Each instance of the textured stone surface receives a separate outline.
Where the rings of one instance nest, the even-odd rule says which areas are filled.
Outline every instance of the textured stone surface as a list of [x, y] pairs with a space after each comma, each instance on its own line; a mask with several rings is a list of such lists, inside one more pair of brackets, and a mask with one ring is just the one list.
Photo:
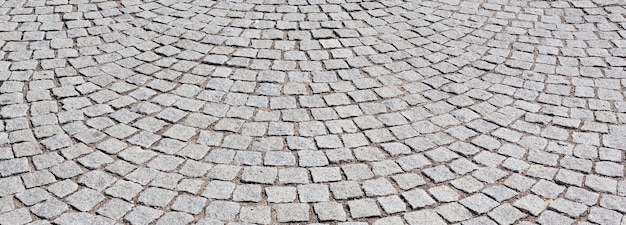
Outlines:
[[48, 1], [0, 1], [0, 224], [283, 224], [392, 225], [401, 224], [624, 224], [626, 189], [624, 166], [626, 143], [626, 6], [615, 0], [564, 0], [560, 1], [466, 0], [349, 0], [81, 1], [54, 0]]

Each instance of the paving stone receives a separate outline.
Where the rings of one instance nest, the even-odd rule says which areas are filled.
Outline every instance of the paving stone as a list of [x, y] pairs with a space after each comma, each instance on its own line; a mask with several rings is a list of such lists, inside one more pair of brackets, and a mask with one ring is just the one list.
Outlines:
[[545, 210], [548, 205], [543, 199], [535, 195], [529, 194], [513, 202], [513, 206], [514, 206], [530, 213], [535, 216], [538, 216], [541, 212]]
[[241, 180], [247, 182], [260, 183], [269, 184], [273, 183], [276, 178], [277, 174], [277, 170], [275, 168], [257, 167], [246, 167], [243, 171]]
[[309, 179], [308, 170], [304, 168], [283, 168], [285, 169], [280, 169], [278, 174], [280, 183], [288, 184], [292, 184], [296, 183], [298, 184], [309, 183]]
[[205, 191], [203, 192], [202, 196], [209, 198], [218, 199], [227, 199], [231, 197], [231, 195], [235, 189], [235, 184], [234, 184], [230, 182], [223, 181], [216, 180], [209, 182], [209, 183], [206, 187]]
[[399, 217], [396, 216], [392, 217], [388, 217], [376, 220], [373, 224], [379, 225], [394, 224], [402, 224], [403, 222], [403, 220]]
[[428, 177], [436, 183], [438, 183], [453, 179], [456, 177], [447, 167], [443, 166], [438, 166], [436, 167], [435, 167], [423, 170], [424, 175]]
[[507, 176], [509, 174], [504, 171], [496, 168], [486, 167], [485, 168], [481, 168], [472, 173], [472, 176], [479, 180], [489, 183], [494, 183], [499, 180]]
[[241, 208], [239, 218], [244, 222], [254, 223], [261, 224], [270, 224], [271, 222], [271, 211], [270, 207], [264, 206], [259, 206], [255, 207], [243, 207]]
[[3, 223], [12, 224], [24, 224], [28, 223], [32, 221], [32, 219], [29, 212], [27, 208], [20, 208], [22, 209], [18, 209], [2, 214], [0, 214], [0, 219], [5, 222]]
[[361, 200], [356, 200], [350, 201], [347, 203], [350, 210], [350, 213], [353, 218], [359, 218], [366, 217], [379, 216], [381, 215], [377, 205], [375, 201], [371, 199], [359, 199]]
[[585, 205], [571, 201], [561, 198], [559, 198], [553, 201], [549, 206], [549, 208], [566, 214], [567, 215], [574, 218], [578, 217], [588, 209]]
[[243, 185], [238, 185], [235, 189], [233, 193], [233, 200], [238, 201], [253, 202], [257, 202], [261, 201], [262, 195], [262, 189], [260, 186], [256, 185], [245, 184]]
[[68, 209], [70, 208], [64, 203], [63, 202], [53, 198], [47, 200], [46, 201], [33, 206], [30, 209], [32, 213], [40, 217], [48, 219], [56, 216], [59, 215]]
[[56, 179], [53, 174], [46, 170], [40, 170], [42, 171], [37, 171], [29, 173], [24, 174], [21, 176], [23, 181], [24, 181], [24, 186], [28, 188], [41, 186], [49, 184], [56, 182]]
[[614, 180], [607, 178], [597, 176], [593, 175], [588, 175], [585, 180], [585, 186], [589, 187], [593, 190], [595, 191], [602, 192], [614, 193], [616, 192], [617, 182]]
[[622, 216], [621, 213], [615, 211], [597, 207], [592, 207], [589, 211], [588, 220], [595, 223], [602, 224], [616, 224], [620, 223], [620, 220]]
[[106, 217], [116, 220], [120, 218], [126, 214], [126, 213], [132, 209], [133, 205], [133, 204], [126, 202], [125, 201], [113, 198], [102, 206], [97, 210], [97, 213]]
[[437, 214], [434, 210], [430, 209], [424, 209], [418, 211], [406, 213], [404, 216], [405, 220], [411, 225], [418, 225], [433, 224], [440, 225], [447, 224], [447, 222]]
[[71, 205], [75, 208], [83, 212], [91, 210], [92, 208], [105, 199], [104, 195], [97, 191], [89, 188], [84, 188], [67, 197], [66, 202]]
[[413, 189], [413, 190], [402, 193], [403, 198], [406, 200], [413, 209], [422, 208], [436, 203], [434, 199], [433, 199], [424, 191], [420, 189]]
[[114, 183], [116, 179], [112, 176], [106, 173], [99, 171], [92, 171], [85, 173], [78, 178], [78, 183], [98, 191], [102, 191], [103, 190]]
[[574, 220], [565, 216], [559, 214], [551, 211], [546, 211], [540, 215], [537, 221], [541, 224], [570, 224], [574, 223]]
[[482, 214], [487, 212], [496, 207], [500, 204], [487, 196], [483, 194], [479, 193], [465, 198], [459, 201], [459, 203], [470, 209], [472, 211], [478, 214]]
[[239, 213], [241, 207], [238, 203], [219, 201], [213, 201], [207, 206], [206, 211], [206, 216], [209, 218], [213, 218], [221, 220], [229, 220], [231, 221], [235, 219], [235, 218]]
[[565, 197], [570, 200], [588, 205], [593, 205], [597, 203], [599, 195], [598, 193], [591, 192], [581, 188], [574, 187], [570, 187], [565, 194]]
[[494, 209], [490, 212], [488, 213], [489, 217], [500, 224], [512, 224], [518, 220], [523, 218], [527, 216], [527, 215], [518, 210], [509, 204], [505, 203]]
[[436, 208], [435, 211], [438, 213], [445, 219], [449, 222], [457, 222], [461, 221], [466, 220], [472, 217], [472, 216], [471, 212], [461, 205], [457, 203], [449, 203], [444, 205], [443, 205]]
[[327, 185], [319, 184], [308, 184], [304, 185], [300, 185], [297, 187], [298, 189], [299, 200], [302, 202], [321, 202], [328, 201], [329, 199], [329, 190]]
[[149, 224], [154, 221], [162, 215], [164, 214], [161, 210], [153, 209], [148, 207], [142, 206], [137, 206], [124, 217], [124, 219], [132, 224]]
[[403, 212], [406, 211], [406, 205], [402, 199], [399, 196], [395, 195], [385, 197], [381, 197], [377, 199], [383, 210], [388, 213], [391, 214], [399, 212]]
[[202, 218], [204, 219], [200, 219], [196, 224], [203, 225], [223, 225], [224, 223], [219, 220], [208, 218]]
[[32, 206], [33, 205], [49, 199], [51, 198], [50, 194], [48, 192], [41, 188], [33, 188], [25, 191], [14, 196], [18, 199], [24, 204], [28, 206]]
[[11, 195], [10, 197], [6, 197], [0, 198], [0, 213], [4, 213], [15, 209], [15, 205], [13, 201], [13, 197]]
[[276, 213], [276, 217], [278, 222], [290, 222], [309, 221], [309, 204], [293, 203], [289, 204], [279, 204], [275, 206]]
[[332, 202], [322, 202], [318, 203], [315, 203], [313, 206], [315, 212], [318, 217], [321, 221], [345, 221], [346, 219], [346, 214], [341, 204], [340, 203]]
[[15, 174], [17, 174], [30, 171], [30, 170], [27, 158], [19, 158], [17, 159], [13, 159], [7, 160], [0, 162], [0, 174], [2, 174], [2, 176], [9, 176]]
[[483, 188], [484, 186], [482, 183], [472, 177], [468, 176], [467, 176], [454, 180], [450, 182], [454, 187], [467, 193], [471, 193], [476, 192]]
[[497, 201], [501, 202], [509, 199], [515, 197], [518, 193], [515, 191], [502, 185], [495, 185], [497, 186], [493, 186], [483, 189], [483, 191], [482, 192], [488, 195], [493, 198]]
[[138, 200], [143, 203], [148, 205], [162, 207], [166, 206], [177, 194], [177, 193], [172, 191], [160, 188], [152, 187], [151, 187], [142, 192], [139, 197]]
[[78, 183], [77, 185], [74, 181], [68, 180], [65, 180], [58, 182], [48, 186], [47, 190], [58, 197], [62, 198], [70, 194], [78, 189]]
[[494, 225], [497, 224], [497, 223], [490, 219], [486, 216], [482, 216], [480, 217], [472, 218], [472, 219], [462, 222], [463, 225], [467, 225], [482, 224]]
[[206, 200], [205, 198], [188, 195], [179, 195], [174, 202], [171, 207], [174, 210], [184, 212], [195, 215], [199, 214], [204, 208], [205, 202], [206, 204]]
[[377, 179], [364, 181], [362, 185], [364, 191], [367, 197], [368, 196], [382, 196], [396, 193], [396, 190], [388, 180], [384, 178], [379, 178]]
[[447, 186], [438, 186], [428, 189], [428, 192], [439, 202], [451, 202], [458, 201], [460, 195], [457, 193], [451, 188]]
[[541, 180], [535, 184], [531, 190], [532, 192], [541, 196], [545, 198], [555, 198], [566, 189], [552, 182], [544, 180]]
[[169, 212], [164, 215], [159, 219], [157, 220], [156, 224], [162, 225], [176, 223], [187, 224], [193, 221], [194, 219], [192, 215], [184, 213], [178, 212]]
[[267, 200], [270, 202], [281, 203], [287, 203], [292, 202], [295, 200], [296, 196], [296, 188], [294, 187], [268, 187], [264, 189], [267, 196]]

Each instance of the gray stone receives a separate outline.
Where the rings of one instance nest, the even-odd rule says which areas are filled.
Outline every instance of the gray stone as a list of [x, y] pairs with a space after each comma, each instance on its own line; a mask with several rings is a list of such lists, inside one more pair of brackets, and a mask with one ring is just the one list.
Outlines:
[[471, 212], [461, 205], [457, 203], [449, 203], [444, 205], [443, 205], [436, 208], [435, 211], [438, 213], [445, 219], [449, 222], [453, 223], [454, 222], [459, 222], [471, 218], [472, 216]]
[[142, 206], [137, 206], [130, 212], [124, 217], [124, 219], [132, 224], [149, 224], [154, 221], [162, 215], [164, 213], [160, 210], [154, 209], [148, 207]]
[[523, 218], [527, 216], [527, 215], [518, 210], [509, 204], [505, 203], [494, 209], [490, 212], [488, 214], [489, 217], [500, 224], [505, 224], [507, 225], [512, 224], [518, 220]]
[[443, 225], [448, 223], [438, 215], [435, 211], [436, 210], [428, 209], [424, 209], [418, 211], [406, 213], [404, 216], [405, 220], [411, 225], [425, 225], [429, 224], [438, 225]]
[[113, 198], [98, 209], [97, 212], [100, 215], [102, 215], [115, 220], [119, 219], [132, 209], [133, 205], [131, 203], [125, 202], [125, 201]]
[[258, 202], [262, 200], [262, 188], [258, 185], [244, 184], [242, 185], [238, 185], [235, 189], [233, 193], [233, 200], [237, 201], [252, 202]]
[[329, 199], [329, 190], [327, 185], [319, 184], [308, 184], [304, 185], [297, 185], [299, 197], [300, 202], [321, 202], [328, 201]]
[[240, 206], [238, 203], [219, 201], [213, 201], [207, 206], [206, 211], [206, 217], [211, 218], [222, 220], [230, 220], [230, 221], [234, 220], [237, 215], [238, 215], [240, 210]]
[[271, 218], [271, 211], [270, 207], [266, 206], [258, 206], [254, 207], [246, 206], [241, 208], [239, 217], [241, 221], [250, 223], [263, 224], [270, 224], [272, 219]]
[[517, 200], [513, 203], [514, 206], [530, 213], [535, 216], [537, 216], [543, 211], [547, 208], [548, 204], [542, 199], [535, 195], [529, 194]]
[[478, 214], [482, 214], [487, 212], [496, 207], [500, 204], [487, 196], [483, 194], [479, 193], [465, 198], [458, 202], [468, 208], [474, 212]]
[[597, 207], [592, 207], [589, 212], [588, 219], [589, 221], [600, 224], [604, 225], [613, 224], [619, 224], [621, 219], [622, 215], [621, 213], [615, 211]]
[[414, 209], [422, 208], [436, 203], [426, 192], [420, 189], [413, 189], [413, 190], [402, 193], [403, 198], [408, 202], [410, 206]]
[[298, 222], [309, 221], [309, 205], [300, 203], [292, 203], [288, 204], [279, 204], [275, 206], [277, 222]]
[[201, 197], [194, 196], [183, 194], [185, 195], [179, 195], [174, 202], [171, 207], [174, 210], [184, 212], [195, 215], [199, 214], [204, 208], [206, 201], [206, 199]]
[[160, 188], [154, 187], [152, 187], [147, 189], [141, 193], [138, 199], [141, 203], [152, 206], [165, 207], [177, 194], [176, 192]]
[[88, 188], [84, 188], [66, 198], [66, 202], [73, 206], [75, 208], [81, 211], [85, 212], [90, 210], [94, 207], [99, 203], [105, 199], [104, 195], [97, 191]]
[[47, 200], [46, 201], [33, 206], [30, 209], [32, 213], [40, 217], [46, 218], [46, 219], [54, 217], [61, 214], [69, 208], [66, 204], [56, 199], [52, 198]]

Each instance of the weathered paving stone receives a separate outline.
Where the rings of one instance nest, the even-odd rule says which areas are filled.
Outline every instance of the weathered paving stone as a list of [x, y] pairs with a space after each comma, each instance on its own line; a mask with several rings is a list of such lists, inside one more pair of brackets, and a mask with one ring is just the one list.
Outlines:
[[406, 199], [406, 200], [413, 209], [417, 209], [425, 207], [436, 203], [434, 199], [433, 199], [424, 191], [420, 189], [413, 189], [413, 190], [402, 193], [403, 198]]
[[579, 216], [587, 210], [587, 208], [585, 205], [571, 201], [561, 198], [554, 200], [554, 202], [549, 205], [549, 208], [553, 209], [560, 212], [564, 213], [569, 216], [573, 218], [575, 218]]
[[176, 199], [172, 205], [171, 208], [174, 210], [189, 213], [195, 215], [200, 213], [204, 208], [205, 202], [206, 204], [206, 200], [205, 198], [188, 195], [181, 195], [176, 198]]
[[435, 224], [440, 225], [447, 224], [447, 222], [437, 214], [434, 210], [430, 209], [425, 209], [417, 211], [406, 213], [403, 218], [411, 225], [416, 225]]
[[598, 207], [592, 207], [589, 212], [588, 220], [595, 223], [602, 224], [616, 224], [620, 222], [620, 217], [622, 217], [622, 214], [618, 212]]
[[313, 205], [315, 213], [321, 221], [345, 221], [346, 219], [346, 214], [341, 204], [340, 203], [332, 202], [319, 202], [321, 203], [316, 203]]
[[381, 197], [377, 199], [377, 200], [381, 207], [384, 211], [391, 214], [393, 213], [402, 212], [406, 211], [406, 205], [404, 202], [400, 197], [396, 195], [391, 195], [393, 196]]
[[84, 188], [67, 197], [65, 201], [77, 209], [84, 212], [90, 210], [99, 203], [105, 199], [105, 196], [99, 192], [95, 190], [87, 188]]
[[267, 199], [269, 202], [282, 203], [287, 203], [292, 202], [295, 200], [296, 196], [296, 190], [298, 190], [294, 187], [288, 187], [277, 186], [273, 187], [266, 187], [265, 190], [265, 194], [267, 195]]
[[514, 206], [528, 212], [534, 216], [538, 216], [541, 212], [545, 210], [548, 205], [543, 199], [535, 195], [529, 194], [513, 202], [513, 206]]
[[97, 213], [106, 217], [116, 220], [120, 218], [126, 214], [126, 213], [132, 209], [133, 206], [134, 205], [125, 201], [113, 198], [102, 206], [97, 210]]
[[138, 206], [134, 208], [134, 209], [124, 216], [124, 220], [129, 222], [133, 224], [148, 224], [154, 221], [162, 215], [164, 213], [160, 210], [159, 210], [143, 206]]
[[450, 204], [443, 205], [436, 208], [435, 211], [440, 214], [443, 218], [449, 222], [457, 222], [461, 221], [466, 220], [472, 217], [472, 216], [471, 212], [461, 205], [457, 203], [448, 203]]
[[233, 192], [233, 201], [250, 202], [258, 202], [262, 200], [262, 190], [261, 186], [257, 185], [248, 184], [244, 184], [242, 185], [238, 185]]
[[478, 214], [482, 214], [487, 212], [496, 207], [500, 204], [487, 196], [483, 194], [479, 193], [460, 200], [459, 203], [466, 207], [472, 211]]
[[375, 201], [371, 199], [363, 199], [359, 200], [356, 200], [350, 201], [347, 203], [350, 210], [350, 213], [353, 218], [369, 217], [376, 216], [380, 216], [381, 214], [379, 209]]
[[235, 218], [239, 213], [241, 207], [238, 203], [219, 201], [212, 201], [207, 207], [205, 213], [206, 211], [206, 216], [209, 218], [213, 218], [221, 220], [234, 220]]
[[68, 205], [59, 200], [55, 199], [54, 197], [43, 202], [38, 204], [31, 207], [31, 212], [36, 215], [47, 219], [59, 215], [68, 209], [69, 209]]
[[180, 212], [169, 212], [164, 215], [158, 220], [157, 220], [156, 224], [165, 225], [165, 224], [180, 223], [187, 224], [193, 221], [194, 219], [192, 215]]
[[176, 192], [160, 188], [155, 187], [151, 187], [142, 192], [139, 196], [139, 201], [147, 205], [163, 207], [167, 205], [177, 194]]
[[291, 203], [289, 204], [280, 204], [275, 206], [277, 221], [280, 222], [292, 222], [305, 221], [309, 221], [309, 204], [303, 204]]
[[39, 188], [34, 188], [25, 191], [14, 196], [24, 204], [28, 206], [30, 206], [48, 199], [51, 197], [49, 193], [43, 189]]
[[298, 190], [298, 196], [300, 201], [303, 202], [324, 202], [329, 200], [329, 196], [330, 194], [328, 186], [323, 184], [306, 184], [304, 185], [299, 185], [297, 186]]
[[29, 212], [27, 208], [20, 208], [22, 209], [18, 209], [4, 213], [5, 214], [0, 214], [0, 220], [1, 218], [4, 223], [11, 224], [24, 224], [28, 223], [32, 221], [32, 219]]
[[250, 206], [246, 206], [248, 207], [243, 207], [241, 208], [239, 218], [244, 222], [262, 224], [270, 224], [271, 222], [271, 211], [270, 207], [266, 206], [255, 206], [257, 207]]
[[488, 213], [489, 217], [500, 224], [512, 224], [518, 220], [527, 216], [527, 215], [518, 210], [509, 204], [503, 204], [498, 207], [497, 207], [490, 212]]
[[538, 222], [542, 224], [571, 224], [575, 221], [574, 220], [566, 216], [561, 215], [552, 211], [546, 211], [540, 215], [538, 219]]

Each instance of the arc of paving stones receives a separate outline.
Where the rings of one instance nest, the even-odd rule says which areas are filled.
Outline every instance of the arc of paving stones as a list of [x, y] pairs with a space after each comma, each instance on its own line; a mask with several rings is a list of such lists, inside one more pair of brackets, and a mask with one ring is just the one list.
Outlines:
[[0, 143], [0, 224], [153, 224], [266, 224], [311, 223], [351, 225], [358, 224], [573, 224], [622, 224], [626, 191], [623, 160], [626, 141], [624, 34], [626, 8], [617, 1], [284, 1], [51, 1], [7, 1], [0, 3], [0, 79], [0, 115], [3, 119]]

